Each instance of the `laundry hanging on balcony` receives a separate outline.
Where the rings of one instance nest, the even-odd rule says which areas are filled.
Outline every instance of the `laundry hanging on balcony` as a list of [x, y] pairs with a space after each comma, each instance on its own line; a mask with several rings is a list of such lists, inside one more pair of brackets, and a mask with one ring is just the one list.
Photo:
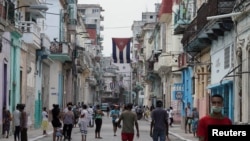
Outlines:
[[114, 61], [114, 63], [130, 63], [131, 59], [130, 61], [130, 50], [131, 38], [112, 38], [112, 42], [113, 46], [112, 51], [112, 57]]

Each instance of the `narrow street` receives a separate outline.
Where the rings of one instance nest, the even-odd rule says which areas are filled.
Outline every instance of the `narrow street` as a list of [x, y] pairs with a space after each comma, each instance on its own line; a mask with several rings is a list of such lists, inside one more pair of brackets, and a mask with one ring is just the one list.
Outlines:
[[[113, 136], [111, 118], [104, 117], [103, 119], [103, 123], [101, 133], [101, 137], [104, 138], [100, 140], [105, 141], [121, 141], [121, 134], [120, 136], [121, 129], [118, 129], [117, 136]], [[136, 141], [152, 141], [152, 139], [149, 135], [150, 123], [144, 120], [139, 120], [140, 135], [139, 139], [137, 138], [133, 139]], [[78, 127], [77, 127], [73, 129], [72, 134], [72, 141], [80, 141], [81, 139], [81, 135]], [[94, 132], [95, 128], [89, 128], [87, 137], [87, 141], [98, 141], [101, 139], [95, 139], [95, 135]], [[50, 134], [49, 136], [39, 139], [35, 140], [38, 141], [51, 141], [52, 139], [52, 135]], [[171, 141], [184, 141], [174, 136], [170, 135], [170, 137]], [[34, 139], [31, 140], [35, 141]]]

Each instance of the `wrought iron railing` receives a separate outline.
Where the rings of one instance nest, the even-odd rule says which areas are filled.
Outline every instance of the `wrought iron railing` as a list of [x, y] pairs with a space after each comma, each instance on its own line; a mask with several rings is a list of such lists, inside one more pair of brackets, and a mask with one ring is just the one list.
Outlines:
[[197, 16], [193, 20], [187, 28], [183, 36], [182, 43], [184, 46], [184, 47], [197, 36], [197, 35], [208, 23], [207, 17], [212, 16], [226, 14], [231, 13], [233, 10], [236, 0], [210, 0], [206, 3], [203, 3], [203, 4], [199, 9], [197, 12]]

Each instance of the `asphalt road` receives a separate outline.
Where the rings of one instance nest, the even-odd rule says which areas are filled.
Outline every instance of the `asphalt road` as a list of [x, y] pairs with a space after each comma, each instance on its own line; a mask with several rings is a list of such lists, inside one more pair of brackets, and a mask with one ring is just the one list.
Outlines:
[[[102, 139], [95, 139], [95, 132], [94, 134], [95, 127], [93, 128], [88, 128], [87, 141], [121, 141], [121, 129], [118, 129], [117, 134], [117, 136], [114, 136], [113, 133], [111, 118], [104, 117], [101, 131], [101, 135]], [[144, 120], [139, 120], [140, 137], [138, 138], [136, 137], [135, 136], [134, 141], [152, 141], [152, 139], [149, 135], [150, 123]], [[72, 133], [72, 141], [81, 141], [81, 135], [78, 127], [74, 127]], [[47, 135], [49, 136], [36, 140], [39, 141], [51, 141], [52, 139], [52, 135]], [[174, 136], [170, 135], [170, 140], [173, 141], [184, 141]]]

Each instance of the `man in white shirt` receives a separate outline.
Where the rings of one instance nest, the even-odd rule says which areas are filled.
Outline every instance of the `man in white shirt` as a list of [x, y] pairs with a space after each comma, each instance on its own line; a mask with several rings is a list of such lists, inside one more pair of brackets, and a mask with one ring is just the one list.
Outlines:
[[19, 109], [19, 104], [17, 104], [16, 107], [15, 111], [13, 113], [13, 123], [15, 128], [14, 135], [14, 141], [18, 141], [17, 140], [19, 141], [20, 131], [20, 115], [21, 117]]
[[170, 127], [174, 127], [172, 126], [173, 122], [173, 108], [171, 106], [169, 109], [168, 115], [169, 113], [168, 117], [169, 116], [170, 123], [169, 124]]
[[92, 106], [89, 106], [87, 110], [88, 112], [89, 123], [89, 127], [93, 127], [94, 126], [93, 119], [93, 110]]
[[81, 115], [84, 115], [83, 121], [84, 120], [88, 123], [89, 122], [88, 117], [87, 105], [83, 104], [82, 108], [83, 108], [81, 111]]

